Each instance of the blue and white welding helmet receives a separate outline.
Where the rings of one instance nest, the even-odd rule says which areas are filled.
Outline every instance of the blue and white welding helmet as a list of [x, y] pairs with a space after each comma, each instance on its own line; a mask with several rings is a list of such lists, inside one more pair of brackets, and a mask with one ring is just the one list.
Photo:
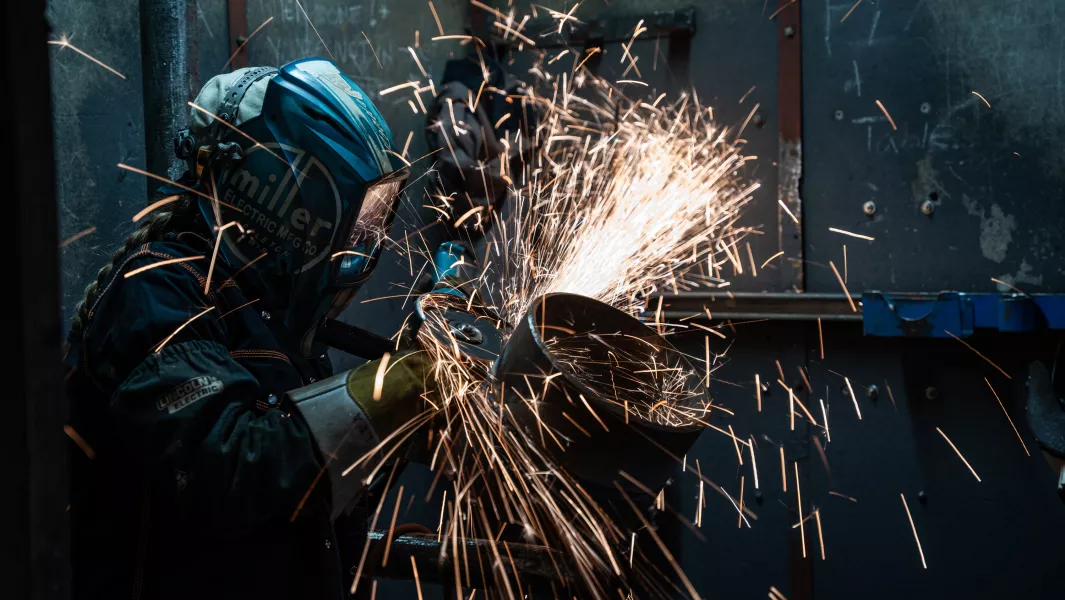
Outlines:
[[243, 69], [213, 78], [196, 99], [189, 130], [189, 165], [199, 177], [201, 188], [215, 192], [199, 199], [200, 211], [221, 237], [220, 252], [233, 269], [242, 269], [262, 296], [262, 305], [284, 319], [285, 328], [297, 336], [302, 350], [309, 355], [312, 334], [325, 317], [337, 317], [376, 266], [408, 174], [405, 169], [394, 167], [395, 151], [390, 130], [368, 95], [330, 60], [310, 57], [287, 64], [278, 69], [264, 67]]

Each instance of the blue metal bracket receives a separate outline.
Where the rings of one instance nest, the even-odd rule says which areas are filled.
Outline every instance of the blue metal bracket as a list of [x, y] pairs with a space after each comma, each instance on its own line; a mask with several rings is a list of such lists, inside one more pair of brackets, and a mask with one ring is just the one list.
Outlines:
[[1065, 295], [1050, 294], [1040, 295], [1014, 294], [970, 294], [955, 292], [942, 292], [938, 294], [887, 294], [875, 291], [861, 294], [864, 335], [887, 337], [947, 337], [951, 334], [964, 338], [972, 335], [975, 330], [984, 329], [1006, 332], [1026, 332], [1049, 329], [1054, 330], [1065, 329]]

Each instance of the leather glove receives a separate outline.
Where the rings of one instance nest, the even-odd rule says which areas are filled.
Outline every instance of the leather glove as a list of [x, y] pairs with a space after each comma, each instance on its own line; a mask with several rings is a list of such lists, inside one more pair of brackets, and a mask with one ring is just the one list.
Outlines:
[[[377, 387], [377, 376], [384, 359], [372, 361], [350, 371], [286, 393], [286, 400], [302, 416], [326, 463], [332, 494], [333, 518], [337, 517], [364, 489], [367, 477], [381, 459], [372, 457], [363, 461], [345, 475], [351, 465], [363, 458], [382, 441], [425, 410], [424, 394], [432, 392], [429, 382], [430, 371], [424, 352], [410, 352], [391, 356], [382, 374], [381, 385]], [[380, 391], [375, 399], [375, 389]]]

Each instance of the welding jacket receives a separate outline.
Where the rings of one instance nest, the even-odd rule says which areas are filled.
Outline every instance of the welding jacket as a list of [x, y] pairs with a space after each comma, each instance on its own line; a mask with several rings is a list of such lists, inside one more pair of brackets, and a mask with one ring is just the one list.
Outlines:
[[72, 340], [68, 358], [72, 435], [81, 442], [74, 454], [72, 504], [75, 598], [194, 599], [215, 598], [340, 599], [344, 586], [336, 536], [330, 515], [328, 477], [319, 477], [325, 463], [303, 420], [280, 400], [284, 393], [328, 375], [327, 365], [305, 361], [270, 319], [256, 296], [243, 290], [230, 268], [219, 259], [205, 295], [210, 259], [170, 264], [125, 277], [134, 270], [166, 259], [211, 256], [211, 242], [184, 232], [138, 248], [121, 258], [97, 295], [82, 334]]

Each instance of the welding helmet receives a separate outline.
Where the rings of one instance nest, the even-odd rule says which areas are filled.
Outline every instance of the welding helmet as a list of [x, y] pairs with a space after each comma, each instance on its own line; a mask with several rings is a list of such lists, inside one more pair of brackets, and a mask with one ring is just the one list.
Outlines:
[[275, 68], [262, 67], [243, 69], [213, 78], [195, 100], [189, 130], [176, 142], [178, 154], [186, 159], [200, 189], [208, 192], [198, 196], [199, 208], [218, 240], [219, 253], [234, 269], [242, 269], [242, 281], [250, 281], [263, 302], [283, 323], [305, 355], [310, 356], [313, 334], [324, 318], [338, 316], [376, 265], [408, 172], [394, 167], [392, 135], [384, 119], [364, 91], [328, 60], [310, 57]]

